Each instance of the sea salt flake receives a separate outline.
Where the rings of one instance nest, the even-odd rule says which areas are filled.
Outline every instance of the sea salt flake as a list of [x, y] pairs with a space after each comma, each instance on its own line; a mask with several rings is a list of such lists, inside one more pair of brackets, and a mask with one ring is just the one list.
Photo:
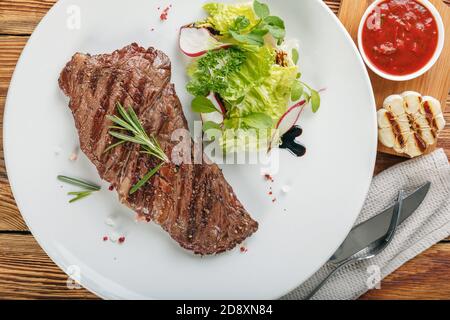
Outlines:
[[71, 154], [69, 158], [70, 161], [76, 161], [78, 158], [78, 154], [74, 152], [72, 153]]
[[120, 235], [118, 234], [119, 233], [113, 232], [109, 237], [112, 242], [117, 242], [118, 238], [119, 240]]
[[105, 224], [111, 227], [114, 227], [115, 226], [115, 222], [111, 217], [107, 217], [105, 220]]

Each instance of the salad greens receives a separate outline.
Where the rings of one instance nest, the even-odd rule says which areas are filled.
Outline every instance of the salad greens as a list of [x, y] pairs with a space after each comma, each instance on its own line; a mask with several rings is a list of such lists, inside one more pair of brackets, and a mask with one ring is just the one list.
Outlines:
[[262, 46], [265, 43], [264, 36], [269, 33], [281, 44], [285, 36], [285, 25], [283, 20], [279, 17], [270, 15], [270, 8], [265, 4], [255, 0], [252, 4], [237, 4], [233, 5], [220, 3], [208, 3], [203, 7], [210, 16], [204, 21], [196, 24], [196, 26], [207, 27], [211, 27], [224, 36], [230, 36], [238, 42]]
[[208, 3], [203, 6], [203, 8], [209, 15], [206, 21], [198, 23], [197, 25], [203, 27], [208, 26], [213, 28], [219, 32], [224, 35], [229, 33], [230, 29], [235, 26], [236, 19], [239, 17], [244, 17], [247, 23], [246, 27], [239, 29], [242, 31], [249, 31], [259, 23], [258, 18], [250, 5], [246, 4], [238, 4], [232, 5], [220, 3]]
[[267, 5], [256, 0], [252, 3], [240, 4], [209, 3], [203, 6], [209, 17], [192, 25], [196, 28], [207, 28], [214, 38], [227, 46], [219, 49], [212, 49], [194, 59], [188, 67], [188, 74], [191, 78], [187, 86], [187, 91], [195, 97], [192, 105], [194, 112], [203, 113], [220, 112], [207, 97], [212, 92], [224, 106], [223, 123], [208, 121], [204, 123], [203, 130], [216, 129], [223, 132], [222, 142], [234, 140], [232, 130], [267, 129], [274, 129], [291, 104], [303, 99], [311, 104], [313, 112], [317, 112], [320, 105], [320, 96], [318, 92], [300, 80], [301, 74], [297, 65], [299, 58], [298, 46], [285, 43], [286, 30], [284, 21], [280, 17], [272, 15]]
[[271, 66], [273, 65], [274, 55], [270, 48], [246, 45], [241, 47], [245, 52], [246, 59], [239, 69], [229, 75], [228, 78], [227, 87], [222, 92], [218, 92], [220, 96], [231, 104], [234, 105], [243, 98], [252, 87], [258, 86], [270, 76]]
[[211, 92], [222, 93], [228, 87], [228, 76], [235, 72], [237, 72], [246, 59], [246, 55], [244, 54], [243, 50], [237, 47], [232, 47], [225, 50], [208, 51], [202, 58], [195, 62], [194, 72], [191, 74], [192, 80], [188, 83], [187, 88], [188, 92], [195, 96], [206, 96]]

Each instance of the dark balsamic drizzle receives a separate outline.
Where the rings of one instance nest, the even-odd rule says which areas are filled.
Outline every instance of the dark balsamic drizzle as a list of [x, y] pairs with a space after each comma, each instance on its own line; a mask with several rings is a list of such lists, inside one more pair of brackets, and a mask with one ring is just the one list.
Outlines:
[[303, 131], [301, 127], [296, 125], [295, 125], [281, 137], [282, 143], [280, 146], [281, 149], [287, 149], [293, 154], [298, 157], [303, 157], [306, 153], [306, 149], [303, 145], [299, 144], [296, 140], [296, 138], [302, 135]]

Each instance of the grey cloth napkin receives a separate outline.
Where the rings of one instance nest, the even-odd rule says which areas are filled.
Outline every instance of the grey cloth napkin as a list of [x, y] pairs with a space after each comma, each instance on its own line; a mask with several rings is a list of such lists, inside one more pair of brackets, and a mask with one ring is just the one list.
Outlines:
[[[428, 195], [418, 209], [406, 220], [399, 226], [392, 242], [380, 255], [370, 260], [348, 266], [333, 276], [325, 286], [312, 299], [325, 300], [331, 299], [338, 300], [356, 299], [367, 291], [380, 286], [380, 280], [387, 276], [406, 262], [436, 243], [450, 235], [450, 168], [447, 157], [443, 150], [439, 149], [431, 154], [405, 162], [388, 169], [374, 177], [365, 204], [356, 224], [360, 223], [377, 214], [390, 205], [394, 203], [400, 189], [408, 189], [419, 186], [427, 181], [432, 182]], [[331, 265], [325, 265], [306, 282], [283, 298], [290, 300], [303, 299], [323, 279], [334, 269]]]

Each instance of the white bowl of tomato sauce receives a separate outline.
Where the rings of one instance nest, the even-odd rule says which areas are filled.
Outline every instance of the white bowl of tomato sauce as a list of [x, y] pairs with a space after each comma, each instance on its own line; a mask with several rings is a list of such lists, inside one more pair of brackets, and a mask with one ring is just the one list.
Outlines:
[[369, 68], [383, 78], [396, 81], [405, 81], [419, 77], [431, 68], [438, 59], [443, 49], [445, 34], [443, 21], [437, 9], [427, 0], [375, 0], [368, 8], [362, 18], [358, 32], [358, 45], [362, 56]]

